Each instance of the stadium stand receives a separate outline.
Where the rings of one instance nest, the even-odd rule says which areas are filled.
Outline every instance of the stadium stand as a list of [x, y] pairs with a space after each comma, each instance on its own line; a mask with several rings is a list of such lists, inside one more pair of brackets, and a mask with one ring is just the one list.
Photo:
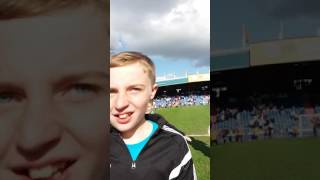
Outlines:
[[192, 95], [170, 96], [163, 96], [155, 99], [154, 102], [154, 107], [157, 108], [158, 108], [177, 107], [182, 106], [205, 105], [209, 104], [210, 100], [210, 96], [208, 95], [202, 95], [190, 94]]
[[[307, 48], [311, 44], [314, 46], [320, 46], [320, 37], [312, 38], [301, 38], [262, 42], [251, 44], [249, 48], [241, 49], [214, 54], [211, 61], [211, 78], [213, 81], [211, 99], [211, 122], [212, 120], [211, 133], [215, 133], [215, 142], [220, 143], [238, 141], [250, 141], [259, 139], [318, 136], [320, 128], [320, 100], [319, 89], [320, 79], [318, 71], [320, 67], [320, 53]], [[274, 49], [281, 50], [278, 52], [273, 52]], [[288, 52], [296, 53], [300, 54], [288, 54]], [[287, 50], [292, 48], [296, 50]]]
[[153, 108], [167, 108], [184, 106], [205, 105], [210, 104], [210, 96], [209, 94], [210, 90], [209, 85], [210, 87], [210, 74], [208, 73], [206, 74], [197, 74], [187, 75], [183, 77], [175, 78], [162, 78], [161, 80], [157, 79], [157, 84], [160, 86], [158, 91], [156, 97], [153, 102]]

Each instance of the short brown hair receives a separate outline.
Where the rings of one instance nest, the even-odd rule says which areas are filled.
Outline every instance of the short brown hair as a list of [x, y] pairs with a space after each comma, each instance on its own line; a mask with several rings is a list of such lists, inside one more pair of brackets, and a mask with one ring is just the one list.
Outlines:
[[106, 12], [109, 11], [109, 4], [110, 0], [0, 0], [0, 20], [5, 20], [12, 19], [23, 18], [41, 15], [46, 14], [53, 11], [62, 9], [67, 8], [76, 7], [87, 4], [95, 4], [97, 8], [98, 7], [104, 9]]
[[155, 75], [155, 66], [152, 60], [147, 56], [139, 52], [136, 52], [129, 51], [125, 52], [121, 52], [112, 56], [111, 59], [110, 64], [110, 68], [119, 67], [120, 67], [136, 63], [138, 63], [145, 67], [145, 71], [146, 71], [148, 75], [151, 80], [152, 84], [154, 84], [156, 80]]

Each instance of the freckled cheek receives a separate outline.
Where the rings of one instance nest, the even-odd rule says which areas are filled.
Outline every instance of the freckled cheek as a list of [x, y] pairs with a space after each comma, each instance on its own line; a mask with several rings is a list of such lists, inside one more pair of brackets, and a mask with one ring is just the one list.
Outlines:
[[[98, 137], [99, 140], [101, 136], [102, 137], [105, 137], [107, 126], [108, 128], [107, 107], [106, 103], [93, 105], [90, 107], [91, 106], [81, 107], [74, 107], [68, 109], [64, 109], [64, 116], [59, 119], [62, 126], [69, 130], [70, 131], [74, 134], [80, 139], [85, 142], [90, 142], [94, 143]], [[87, 133], [90, 132], [89, 134]]]
[[110, 102], [109, 106], [111, 111], [112, 108], [113, 110], [113, 108], [115, 104], [116, 97], [114, 96], [110, 96], [109, 104]]
[[[128, 94], [125, 98], [127, 99], [125, 99], [129, 105], [134, 106], [138, 108], [145, 108], [148, 104], [150, 100], [150, 97], [146, 94]], [[117, 100], [117, 96], [115, 94], [114, 96], [110, 95], [110, 101], [109, 99], [110, 105], [110, 110], [112, 110], [113, 109], [115, 105]]]
[[9, 130], [6, 130], [6, 128], [0, 128], [1, 133], [0, 140], [0, 164], [2, 164], [3, 159], [7, 156], [9, 152], [9, 148], [13, 146], [10, 145], [13, 144], [14, 140], [14, 132]]
[[4, 102], [0, 102], [0, 116], [1, 120], [3, 118], [7, 118], [17, 116], [22, 112], [23, 112], [24, 109], [26, 105], [26, 103], [24, 102], [15, 103], [14, 101], [13, 103], [7, 102], [9, 103]]
[[5, 112], [7, 113], [0, 112], [0, 165], [3, 158], [6, 157], [7, 153], [9, 153], [9, 148], [15, 141], [15, 134], [18, 130], [19, 129], [19, 125], [21, 122], [21, 113], [18, 112], [20, 111], [13, 111], [11, 112]]
[[67, 119], [70, 119], [70, 121], [78, 121], [82, 120], [86, 122], [90, 120], [86, 120], [95, 118], [96, 119], [100, 119], [104, 118], [104, 121], [107, 113], [107, 109], [108, 103], [106, 98], [100, 98], [102, 99], [97, 99], [94, 101], [86, 102], [82, 103], [66, 104], [62, 105], [59, 107], [61, 111], [62, 115], [65, 115]]
[[147, 96], [143, 96], [145, 97], [141, 97], [135, 101], [135, 106], [143, 111], [145, 111], [147, 109], [148, 105], [148, 104], [150, 101]]
[[[26, 108], [25, 103], [19, 103], [19, 104], [8, 106], [0, 104], [0, 127], [7, 127], [7, 128], [12, 125], [17, 125], [21, 119], [23, 119], [24, 112]], [[1, 130], [0, 133], [2, 132]]]

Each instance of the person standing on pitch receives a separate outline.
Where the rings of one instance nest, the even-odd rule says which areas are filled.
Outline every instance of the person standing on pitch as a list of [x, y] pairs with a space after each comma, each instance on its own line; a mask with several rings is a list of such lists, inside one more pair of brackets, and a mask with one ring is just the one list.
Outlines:
[[155, 82], [155, 67], [152, 61], [146, 56], [138, 52], [122, 52], [111, 57], [110, 68], [110, 119], [112, 127], [111, 131], [110, 166], [110, 180], [150, 180], [158, 180], [170, 179], [179, 180], [192, 180], [196, 179], [196, 174], [190, 150], [185, 139], [182, 134], [171, 125], [162, 117], [156, 114], [148, 114], [150, 102], [155, 96], [158, 86]]

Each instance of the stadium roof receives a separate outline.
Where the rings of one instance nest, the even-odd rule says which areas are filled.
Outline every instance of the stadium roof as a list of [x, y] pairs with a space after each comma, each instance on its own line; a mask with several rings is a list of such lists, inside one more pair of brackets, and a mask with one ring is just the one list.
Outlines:
[[247, 68], [253, 66], [260, 66], [276, 64], [295, 63], [299, 63], [311, 61], [320, 61], [320, 37], [301, 37], [299, 38], [292, 38], [282, 39], [252, 43], [249, 46], [249, 48], [244, 48], [224, 50], [217, 50], [212, 53], [210, 61], [211, 61], [210, 66], [211, 71], [219, 71], [235, 69]]
[[183, 84], [188, 83], [188, 78], [180, 78], [178, 79], [166, 80], [157, 82], [157, 83], [160, 87], [163, 86], [168, 86], [172, 85]]
[[210, 81], [210, 73], [207, 73], [203, 74], [197, 74], [187, 75], [184, 77], [174, 78], [163, 80], [157, 80], [157, 84], [161, 87], [164, 86], [168, 86], [182, 84], [190, 83], [195, 82]]
[[250, 53], [249, 48], [244, 48], [246, 49], [234, 49], [216, 52], [212, 54], [211, 59], [210, 67], [211, 71], [217, 71], [233, 69], [245, 68], [249, 67], [250, 63]]

